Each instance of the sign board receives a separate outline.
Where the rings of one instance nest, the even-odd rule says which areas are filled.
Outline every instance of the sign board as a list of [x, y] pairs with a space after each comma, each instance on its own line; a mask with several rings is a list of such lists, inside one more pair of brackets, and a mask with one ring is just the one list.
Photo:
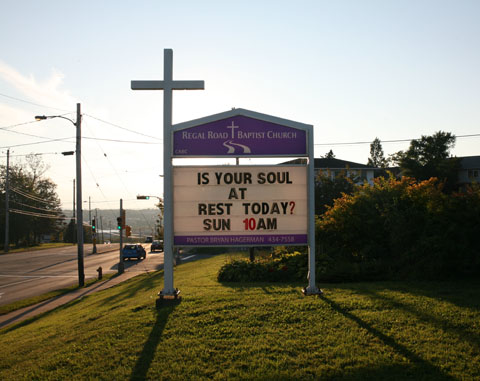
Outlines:
[[173, 157], [187, 157], [191, 156], [226, 157], [230, 156], [237, 157], [268, 156], [307, 156], [307, 130], [296, 127], [295, 123], [288, 121], [290, 125], [285, 123], [279, 124], [279, 121], [268, 121], [245, 115], [237, 115], [224, 118], [197, 122], [195, 126], [175, 130], [173, 136]]
[[177, 166], [173, 167], [174, 206], [174, 245], [183, 246], [245, 246], [304, 245], [308, 244], [307, 167], [303, 165], [289, 166], [272, 165], [268, 166], [227, 166], [183, 167]]

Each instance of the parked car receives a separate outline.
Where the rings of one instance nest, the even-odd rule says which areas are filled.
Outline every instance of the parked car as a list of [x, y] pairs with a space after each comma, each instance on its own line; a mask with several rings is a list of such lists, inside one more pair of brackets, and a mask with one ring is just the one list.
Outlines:
[[125, 261], [126, 259], [135, 258], [138, 260], [142, 259], [141, 258], [145, 259], [146, 257], [146, 252], [142, 245], [140, 244], [127, 244], [123, 247], [122, 252], [122, 260]]
[[163, 240], [154, 240], [151, 245], [151, 252], [155, 252], [157, 250], [163, 251], [164, 247], [163, 242]]

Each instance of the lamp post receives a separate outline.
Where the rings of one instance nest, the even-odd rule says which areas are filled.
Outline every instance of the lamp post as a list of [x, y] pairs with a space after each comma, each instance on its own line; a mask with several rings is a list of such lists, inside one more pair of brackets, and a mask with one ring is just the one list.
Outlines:
[[77, 107], [76, 122], [70, 119], [60, 115], [54, 116], [47, 116], [43, 115], [34, 117], [37, 120], [42, 120], [56, 118], [61, 118], [70, 121], [76, 128], [76, 180], [77, 202], [76, 206], [77, 208], [77, 250], [79, 287], [83, 287], [85, 283], [84, 262], [84, 247], [83, 224], [82, 197], [82, 188], [81, 165], [81, 108], [80, 103], [77, 103]]

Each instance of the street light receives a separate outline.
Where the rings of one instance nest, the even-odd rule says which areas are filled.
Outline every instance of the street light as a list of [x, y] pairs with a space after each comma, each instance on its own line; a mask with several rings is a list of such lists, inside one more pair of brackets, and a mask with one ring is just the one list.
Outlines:
[[[77, 235], [78, 239], [77, 246], [78, 270], [79, 286], [83, 287], [85, 283], [84, 262], [84, 250], [83, 221], [82, 198], [81, 153], [81, 111], [80, 103], [77, 103], [77, 109], [76, 122], [66, 117], [60, 115], [52, 116], [44, 116], [46, 115], [34, 116], [37, 121], [56, 118], [61, 118], [70, 121], [76, 128], [76, 176], [77, 198]], [[67, 152], [61, 154], [65, 155], [70, 155], [72, 151]]]

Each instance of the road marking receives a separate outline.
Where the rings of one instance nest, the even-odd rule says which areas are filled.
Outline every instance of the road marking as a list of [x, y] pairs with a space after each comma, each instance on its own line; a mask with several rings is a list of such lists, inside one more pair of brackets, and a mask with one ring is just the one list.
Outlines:
[[180, 259], [184, 260], [187, 260], [196, 256], [197, 255], [192, 255], [188, 256]]
[[0, 293], [0, 300], [1, 298], [4, 293]]

